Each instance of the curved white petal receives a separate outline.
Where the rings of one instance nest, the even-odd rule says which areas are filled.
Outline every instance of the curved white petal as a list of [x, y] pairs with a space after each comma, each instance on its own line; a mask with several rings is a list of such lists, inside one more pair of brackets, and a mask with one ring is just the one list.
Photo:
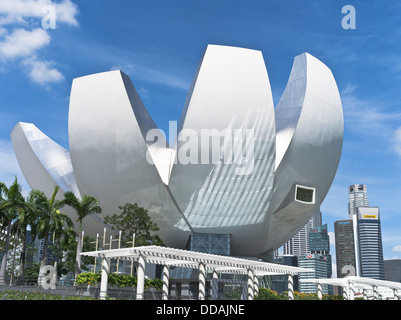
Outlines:
[[[275, 138], [274, 109], [269, 80], [261, 51], [223, 46], [209, 45], [198, 69], [186, 102], [179, 127], [179, 135], [187, 133], [196, 148], [188, 151], [196, 154], [191, 158], [192, 163], [183, 163], [185, 154], [182, 152], [191, 141], [181, 137], [178, 142], [176, 163], [173, 168], [169, 184], [172, 193], [185, 215], [194, 232], [231, 234], [232, 250], [234, 254], [254, 253], [264, 249], [265, 243], [258, 241], [263, 234], [263, 223], [272, 192], [275, 160]], [[213, 149], [213, 137], [219, 147]], [[242, 152], [239, 158], [232, 156], [238, 152]], [[217, 155], [215, 162], [212, 158], [212, 154]], [[248, 243], [254, 243], [251, 249]], [[224, 146], [223, 141], [229, 144]]]
[[[48, 198], [52, 195], [56, 184], [61, 188], [57, 195], [58, 200], [64, 199], [64, 192], [71, 191], [78, 197], [80, 196], [73, 170], [69, 151], [64, 148], [55, 142], [38, 129], [34, 124], [19, 122], [14, 128], [11, 134], [11, 140], [17, 160], [26, 180], [32, 189], [43, 191]], [[104, 224], [95, 216], [91, 214], [84, 222], [83, 227], [88, 231], [94, 232], [104, 227]], [[64, 207], [62, 211], [66, 214], [75, 222], [77, 216], [74, 210], [69, 207]]]
[[[330, 69], [320, 61], [309, 54], [305, 53], [295, 58], [289, 81], [282, 97], [276, 109], [277, 145], [277, 168], [275, 176], [274, 193], [269, 210], [274, 215], [269, 224], [269, 242], [273, 247], [277, 247], [294, 235], [311, 217], [323, 201], [330, 187], [336, 173], [341, 154], [343, 139], [343, 114], [340, 96], [335, 80]], [[313, 203], [307, 203], [296, 201], [295, 196], [297, 186], [315, 189]]]
[[189, 232], [188, 227], [176, 228], [176, 224], [182, 217], [172, 200], [157, 168], [153, 163], [158, 164], [160, 159], [155, 157], [166, 154], [164, 149], [149, 151], [152, 147], [152, 143], [148, 143], [146, 137], [148, 132], [157, 128], [144, 106], [129, 78], [120, 71], [111, 71], [74, 79], [71, 92], [69, 114], [69, 136], [71, 157], [75, 175], [81, 194], [91, 195], [98, 198], [102, 207], [101, 218], [121, 211], [117, 208], [128, 203], [136, 203], [148, 210], [150, 215], [160, 228], [159, 234], [167, 245], [179, 247], [185, 247]]

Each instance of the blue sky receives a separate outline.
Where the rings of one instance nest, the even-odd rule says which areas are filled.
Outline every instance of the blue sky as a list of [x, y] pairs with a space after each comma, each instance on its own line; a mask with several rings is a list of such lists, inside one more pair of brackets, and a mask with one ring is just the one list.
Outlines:
[[[58, 143], [68, 148], [68, 106], [72, 79], [80, 76], [119, 68], [129, 75], [145, 104], [158, 126], [167, 131], [169, 121], [178, 120], [194, 73], [207, 44], [219, 44], [251, 48], [263, 51], [276, 104], [286, 84], [294, 56], [307, 51], [324, 62], [332, 71], [336, 79], [343, 102], [345, 129], [343, 152], [338, 171], [330, 191], [322, 206], [323, 222], [328, 223], [329, 232], [334, 232], [334, 221], [347, 218], [348, 186], [357, 183], [367, 184], [370, 205], [380, 207], [385, 259], [401, 257], [401, 122], [400, 94], [401, 83], [401, 3], [396, 0], [381, 1], [328, 0], [263, 0], [259, 1], [213, 0], [194, 1], [188, 0], [105, 1], [0, 0], [0, 180], [10, 184], [15, 174], [23, 184], [24, 191], [28, 192], [29, 188], [20, 171], [11, 146], [9, 135], [17, 121], [31, 122]], [[341, 23], [345, 15], [341, 11], [344, 5], [354, 5], [356, 14], [356, 30], [343, 29]], [[45, 14], [41, 10], [50, 4], [56, 9], [56, 29], [44, 29], [41, 24]]]

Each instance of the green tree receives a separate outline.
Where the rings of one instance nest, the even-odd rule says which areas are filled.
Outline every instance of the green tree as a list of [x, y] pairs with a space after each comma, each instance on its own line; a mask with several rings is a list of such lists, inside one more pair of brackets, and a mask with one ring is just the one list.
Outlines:
[[[41, 258], [41, 268], [46, 265], [48, 247], [49, 245], [49, 236], [60, 232], [66, 225], [69, 229], [73, 227], [73, 222], [67, 215], [63, 214], [59, 211], [64, 205], [60, 200], [56, 200], [56, 196], [60, 188], [59, 186], [56, 186], [51, 197], [48, 199], [42, 191], [36, 190], [32, 191], [33, 202], [38, 214], [38, 222], [31, 226], [33, 235], [44, 239], [44, 246]], [[41, 283], [41, 277], [45, 275], [39, 274], [38, 282]]]
[[76, 212], [78, 216], [77, 222], [79, 222], [79, 227], [77, 249], [76, 253], [75, 276], [81, 273], [81, 257], [80, 253], [82, 252], [81, 244], [82, 246], [82, 222], [84, 218], [91, 214], [97, 214], [101, 213], [101, 207], [98, 205], [99, 201], [94, 197], [85, 195], [80, 199], [72, 192], [66, 192], [64, 195], [64, 199], [62, 202], [67, 205], [73, 208]]
[[163, 245], [161, 238], [155, 233], [160, 230], [156, 223], [152, 222], [147, 210], [135, 204], [128, 203], [123, 206], [119, 206], [119, 209], [123, 211], [119, 214], [114, 214], [111, 216], [106, 216], [104, 220], [107, 224], [111, 225], [114, 230], [121, 231], [122, 240], [125, 245], [132, 239], [132, 235], [135, 234], [135, 246], [158, 245]]
[[[76, 260], [75, 262], [77, 248], [76, 239], [73, 240], [68, 238], [64, 238], [61, 242], [60, 247], [60, 252], [63, 252], [64, 260], [59, 266], [59, 270], [62, 269], [64, 274], [70, 272], [75, 273]], [[86, 235], [83, 238], [83, 246], [82, 251], [94, 251], [95, 249], [94, 239]], [[91, 270], [89, 266], [93, 264], [93, 257], [82, 256], [81, 263], [81, 268], [83, 272]]]
[[9, 188], [2, 182], [0, 182], [0, 226], [2, 231], [6, 232], [4, 249], [2, 261], [0, 269], [0, 285], [5, 285], [5, 280], [7, 265], [7, 257], [9, 249], [12, 226], [13, 222], [17, 218], [18, 214], [22, 214], [25, 208], [25, 200], [21, 191], [22, 189], [16, 178]]

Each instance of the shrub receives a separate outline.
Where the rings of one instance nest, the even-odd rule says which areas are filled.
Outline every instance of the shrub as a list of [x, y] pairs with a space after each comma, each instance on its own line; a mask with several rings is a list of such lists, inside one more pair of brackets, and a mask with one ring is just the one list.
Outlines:
[[268, 288], [261, 287], [260, 289], [259, 287], [259, 292], [255, 297], [254, 299], [257, 300], [288, 300], [288, 296], [284, 294], [279, 294], [275, 291], [272, 290]]
[[91, 285], [95, 285], [100, 282], [100, 273], [86, 272], [79, 274], [76, 279], [76, 284], [81, 285], [86, 285], [84, 284]]

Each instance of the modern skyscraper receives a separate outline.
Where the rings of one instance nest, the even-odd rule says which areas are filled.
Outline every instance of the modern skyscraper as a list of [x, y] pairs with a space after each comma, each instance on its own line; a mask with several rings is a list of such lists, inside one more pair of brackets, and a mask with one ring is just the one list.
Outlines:
[[[327, 278], [327, 270], [328, 266], [327, 259], [325, 256], [318, 254], [311, 254], [307, 255], [303, 255], [298, 257], [298, 266], [300, 267], [312, 269], [315, 271], [306, 273], [303, 272], [299, 274], [299, 279], [306, 279]], [[306, 293], [317, 293], [317, 283], [301, 282], [299, 284], [299, 291]], [[329, 294], [329, 285], [322, 285], [323, 294]]]
[[366, 185], [358, 184], [349, 186], [349, 219], [335, 222], [336, 255], [337, 265], [337, 277], [341, 278], [349, 274], [358, 276], [384, 280], [384, 266], [379, 208], [375, 207], [369, 207], [369, 202], [367, 196], [367, 189]]
[[369, 202], [367, 196], [367, 189], [366, 185], [360, 184], [356, 184], [349, 186], [349, 198], [348, 209], [349, 219], [353, 219], [352, 218], [357, 212], [356, 208], [359, 207], [369, 207]]
[[359, 258], [360, 264], [360, 276], [381, 280], [384, 280], [384, 268], [381, 229], [379, 207], [358, 207], [357, 210], [358, 217], [357, 221]]
[[337, 278], [341, 278], [346, 276], [347, 274], [352, 273], [351, 275], [356, 275], [356, 269], [355, 254], [353, 220], [341, 220], [334, 223], [335, 235], [336, 262], [337, 270]]
[[322, 220], [320, 208], [313, 216], [296, 235], [284, 244], [283, 249], [283, 255], [293, 255], [295, 256], [306, 255], [310, 253], [309, 244], [309, 229], [319, 227], [322, 225]]
[[327, 228], [327, 224], [314, 228], [309, 229], [309, 249], [311, 254], [315, 254], [322, 255], [327, 264], [327, 273], [326, 277], [331, 279], [332, 274], [332, 270], [331, 261], [332, 261], [330, 253], [330, 242]]

